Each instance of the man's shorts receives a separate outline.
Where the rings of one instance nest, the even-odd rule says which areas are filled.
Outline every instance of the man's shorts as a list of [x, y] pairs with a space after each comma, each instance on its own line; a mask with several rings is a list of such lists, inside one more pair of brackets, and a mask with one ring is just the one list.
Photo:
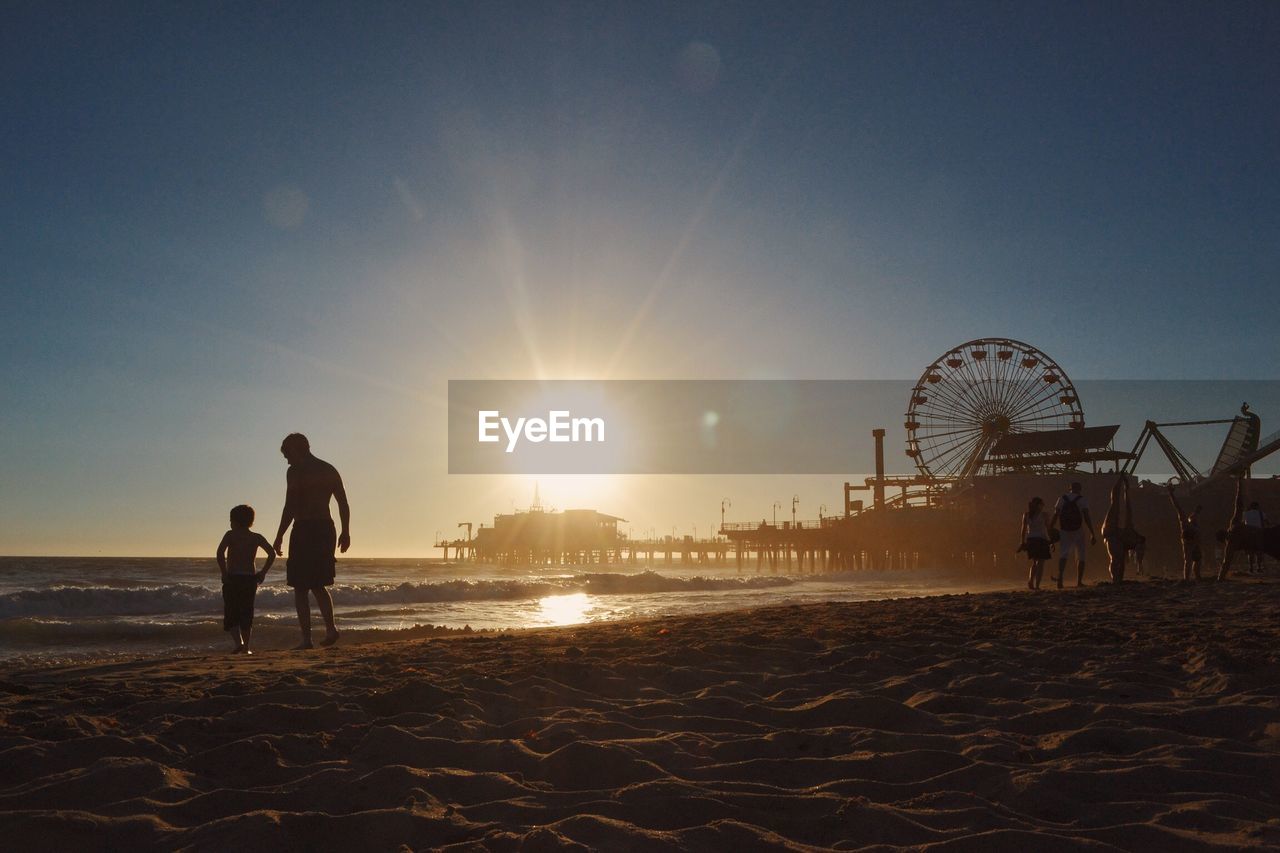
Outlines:
[[290, 538], [286, 568], [287, 585], [299, 589], [313, 589], [333, 585], [335, 576], [335, 562], [336, 532], [332, 519], [303, 519], [294, 522]]
[[230, 631], [236, 628], [251, 628], [254, 615], [254, 605], [257, 583], [254, 575], [229, 574], [223, 583], [222, 590], [224, 601], [224, 630]]
[[1081, 528], [1074, 531], [1062, 530], [1058, 544], [1060, 560], [1069, 560], [1073, 552], [1079, 554], [1076, 558], [1077, 562], [1082, 562], [1086, 560], [1086, 550], [1088, 542], [1085, 529]]

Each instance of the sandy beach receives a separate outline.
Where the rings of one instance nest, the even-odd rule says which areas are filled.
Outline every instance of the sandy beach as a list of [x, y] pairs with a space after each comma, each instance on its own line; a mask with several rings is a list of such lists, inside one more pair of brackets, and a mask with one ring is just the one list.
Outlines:
[[1280, 847], [1280, 583], [1237, 581], [1224, 584], [1143, 583], [1063, 592], [1006, 593], [790, 607], [515, 633], [463, 635], [301, 652], [172, 659], [5, 674], [0, 682], [0, 832], [13, 849], [384, 850], [713, 849], [1178, 850]]

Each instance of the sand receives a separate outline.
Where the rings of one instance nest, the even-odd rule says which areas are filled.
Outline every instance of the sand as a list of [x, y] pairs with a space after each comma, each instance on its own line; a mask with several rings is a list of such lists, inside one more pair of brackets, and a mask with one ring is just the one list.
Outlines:
[[1147, 583], [1110, 587], [788, 607], [551, 630], [345, 646], [327, 650], [161, 660], [5, 674], [0, 682], [0, 838], [9, 849], [386, 850], [659, 850], [672, 849], [1187, 850], [1280, 847], [1280, 584], [1237, 581], [1220, 584]]

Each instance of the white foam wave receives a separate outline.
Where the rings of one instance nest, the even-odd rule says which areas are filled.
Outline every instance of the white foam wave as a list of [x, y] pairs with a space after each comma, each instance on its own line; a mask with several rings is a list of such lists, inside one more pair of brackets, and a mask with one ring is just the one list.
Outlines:
[[[590, 573], [535, 580], [454, 580], [432, 583], [369, 584], [337, 585], [334, 589], [335, 598], [342, 608], [445, 602], [530, 600], [552, 595], [580, 592], [596, 595], [618, 595], [708, 591], [727, 592], [779, 588], [797, 583], [794, 579], [783, 577], [722, 578], [665, 576], [652, 571], [635, 574]], [[22, 590], [0, 595], [0, 618], [45, 617], [135, 616], [208, 612], [220, 610], [222, 604], [220, 590], [192, 584], [123, 587], [94, 585], [68, 585]], [[257, 608], [267, 610], [292, 610], [294, 593], [278, 579], [258, 590]]]

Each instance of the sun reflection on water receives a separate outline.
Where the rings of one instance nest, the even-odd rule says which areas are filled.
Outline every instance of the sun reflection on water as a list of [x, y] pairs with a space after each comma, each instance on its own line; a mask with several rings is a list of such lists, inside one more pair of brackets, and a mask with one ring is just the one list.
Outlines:
[[543, 624], [554, 625], [568, 625], [587, 621], [586, 612], [591, 604], [591, 598], [587, 593], [577, 593], [547, 596], [539, 600], [539, 610], [540, 620]]

